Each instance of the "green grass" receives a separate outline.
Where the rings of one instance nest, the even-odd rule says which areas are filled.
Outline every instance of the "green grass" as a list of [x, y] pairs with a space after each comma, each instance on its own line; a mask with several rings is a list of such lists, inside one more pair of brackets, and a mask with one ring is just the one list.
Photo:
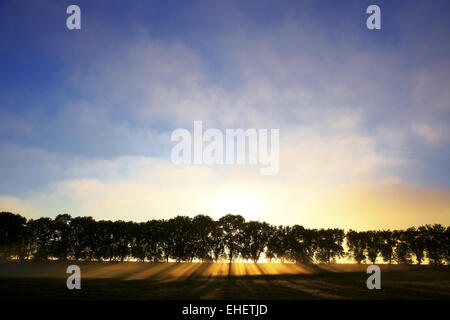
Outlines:
[[[136, 262], [114, 263], [47, 262], [43, 263], [23, 262], [0, 263], [0, 299], [182, 299], [371, 299], [450, 299], [450, 266], [415, 266], [381, 265], [381, 290], [367, 290], [366, 280], [369, 275], [366, 272], [367, 265], [325, 265], [301, 266], [290, 264], [234, 264], [230, 267], [226, 264], [172, 263], [142, 263]], [[67, 290], [66, 285], [66, 267], [71, 264], [78, 264], [82, 270], [81, 290]]]

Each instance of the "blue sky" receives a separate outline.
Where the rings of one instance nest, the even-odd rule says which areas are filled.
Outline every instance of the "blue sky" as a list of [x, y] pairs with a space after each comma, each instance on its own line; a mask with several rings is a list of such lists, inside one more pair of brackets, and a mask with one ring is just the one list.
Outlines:
[[[340, 211], [348, 210], [361, 217], [356, 226], [376, 226], [382, 219], [370, 219], [347, 203], [324, 208], [313, 204], [318, 199], [343, 199], [356, 193], [367, 195], [367, 201], [387, 215], [396, 204], [383, 199], [386, 192], [398, 195], [399, 211], [408, 211], [409, 205], [419, 209], [412, 217], [401, 214], [392, 226], [429, 222], [448, 222], [450, 215], [450, 124], [449, 2], [445, 1], [135, 1], [97, 1], [2, 1], [0, 9], [0, 115], [3, 124], [0, 128], [0, 207], [30, 216], [55, 215], [61, 212], [98, 217], [144, 220], [150, 218], [203, 212], [218, 216], [232, 210], [250, 211], [248, 218], [271, 220], [282, 223], [326, 224], [331, 222], [349, 226], [355, 216], [340, 216]], [[280, 174], [264, 180], [251, 168], [175, 167], [170, 163], [171, 133], [176, 127], [191, 128], [194, 120], [203, 120], [206, 126], [221, 128], [280, 128]], [[82, 30], [68, 31], [65, 26], [66, 6], [76, 4], [81, 7]], [[382, 30], [370, 31], [365, 27], [366, 9], [372, 3], [381, 7]], [[255, 204], [263, 195], [280, 193], [279, 199]], [[134, 190], [130, 196], [124, 195], [123, 189]], [[269, 212], [281, 210], [287, 213], [274, 215]], [[236, 198], [236, 206], [225, 207]]]

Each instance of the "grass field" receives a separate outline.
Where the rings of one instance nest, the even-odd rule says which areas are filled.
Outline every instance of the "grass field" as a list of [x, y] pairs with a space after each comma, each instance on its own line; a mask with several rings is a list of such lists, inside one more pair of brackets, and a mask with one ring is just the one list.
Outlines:
[[[381, 290], [368, 290], [366, 286], [367, 272], [367, 265], [344, 264], [303, 266], [291, 264], [262, 264], [240, 263], [229, 265], [224, 263], [218, 264], [183, 263], [143, 263], [135, 262], [113, 263], [48, 262], [44, 263], [28, 262], [9, 262], [0, 264], [0, 299], [182, 299], [408, 299], [450, 299], [450, 266], [415, 266], [381, 265]], [[81, 290], [68, 290], [66, 286], [66, 267], [71, 264], [78, 264], [81, 269]]]

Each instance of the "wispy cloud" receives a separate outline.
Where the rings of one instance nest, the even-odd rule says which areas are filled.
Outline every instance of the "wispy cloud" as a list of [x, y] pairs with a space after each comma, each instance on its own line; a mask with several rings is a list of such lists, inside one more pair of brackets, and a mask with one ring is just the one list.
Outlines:
[[[98, 218], [144, 219], [202, 212], [217, 215], [244, 208], [242, 214], [276, 223], [336, 224], [340, 226], [369, 227], [377, 223], [394, 226], [428, 222], [430, 210], [435, 222], [448, 222], [448, 205], [450, 128], [449, 66], [445, 51], [450, 44], [440, 27], [448, 25], [445, 15], [431, 9], [391, 8], [395, 14], [386, 17], [387, 26], [376, 36], [357, 24], [365, 17], [355, 4], [341, 14], [349, 18], [332, 28], [324, 28], [339, 11], [328, 14], [317, 12], [311, 4], [299, 4], [300, 9], [284, 10], [265, 18], [234, 3], [211, 6], [208, 17], [201, 14], [206, 10], [195, 5], [184, 15], [174, 12], [178, 20], [165, 30], [130, 9], [124, 13], [130, 25], [113, 18], [114, 13], [85, 5], [90, 14], [80, 34], [72, 34], [50, 27], [58, 12], [55, 8], [39, 9], [48, 18], [42, 32], [30, 37], [10, 17], [2, 22], [17, 27], [24, 43], [16, 44], [10, 39], [0, 52], [20, 72], [31, 74], [24, 63], [14, 60], [12, 51], [25, 46], [32, 49], [22, 57], [32, 65], [48, 62], [48, 73], [35, 75], [47, 91], [27, 91], [23, 80], [0, 78], [12, 91], [1, 91], [0, 114], [5, 123], [0, 130], [0, 148], [4, 156], [0, 158], [0, 207], [32, 215], [55, 214], [66, 211], [76, 215], [93, 215]], [[280, 128], [280, 173], [274, 177], [262, 179], [252, 167], [176, 167], [169, 161], [171, 130], [180, 127], [191, 129], [194, 120], [202, 120], [206, 127], [229, 128]], [[412, 14], [421, 28], [409, 23]], [[32, 54], [39, 52], [43, 59], [35, 61]], [[13, 7], [20, 15], [24, 7]], [[23, 98], [16, 92], [29, 92]]]

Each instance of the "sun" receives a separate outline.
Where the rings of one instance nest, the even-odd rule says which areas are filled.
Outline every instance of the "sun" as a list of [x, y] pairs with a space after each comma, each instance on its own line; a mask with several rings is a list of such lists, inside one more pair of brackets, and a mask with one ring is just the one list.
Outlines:
[[215, 212], [221, 216], [229, 213], [242, 215], [247, 221], [254, 220], [262, 220], [264, 209], [261, 198], [259, 198], [255, 192], [241, 187], [233, 187], [231, 188], [222, 188], [213, 198], [213, 202], [212, 206]]

